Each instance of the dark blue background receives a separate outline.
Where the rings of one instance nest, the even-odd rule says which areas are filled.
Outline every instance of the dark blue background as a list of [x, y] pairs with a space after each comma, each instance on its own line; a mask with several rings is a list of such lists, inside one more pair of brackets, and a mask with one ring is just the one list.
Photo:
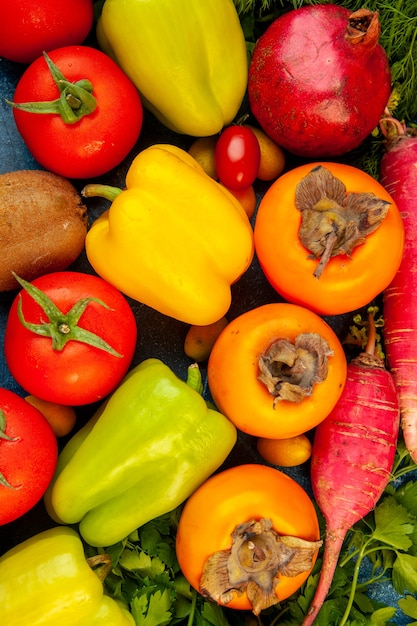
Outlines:
[[[149, 357], [161, 358], [182, 378], [186, 378], [186, 369], [190, 363], [183, 351], [183, 343], [187, 329], [186, 325], [166, 317], [139, 303], [129, 300], [138, 321], [138, 341], [133, 365]], [[5, 98], [12, 100], [15, 86], [25, 67], [0, 59], [0, 173], [23, 169], [41, 169], [28, 152], [15, 126], [11, 107], [5, 103]], [[279, 297], [266, 281], [255, 260], [248, 272], [233, 288], [233, 302], [229, 315], [230, 319], [254, 307], [268, 302], [279, 301]], [[151, 144], [160, 142], [173, 143], [187, 149], [193, 139], [174, 134], [163, 127], [149, 114], [145, 113], [143, 131], [136, 147], [120, 166], [100, 180], [118, 186], [124, 186], [124, 177], [132, 159], [140, 150]], [[39, 531], [54, 525], [46, 513], [41, 502], [31, 511], [20, 519], [0, 528], [0, 553]], [[0, 386], [24, 395], [26, 394], [11, 377], [3, 358], [3, 339], [8, 310], [15, 293], [0, 294]], [[239, 464], [247, 462], [259, 461], [252, 438], [240, 435], [238, 443], [227, 464]], [[311, 494], [308, 472], [308, 463], [300, 467], [285, 471], [291, 475]], [[387, 604], [395, 601], [397, 596], [391, 588], [384, 585], [372, 587], [372, 595], [381, 598]], [[105, 201], [97, 200], [88, 204], [90, 223], [108, 206]], [[339, 334], [344, 332], [350, 320], [350, 315], [328, 320]], [[70, 269], [88, 272], [93, 272], [83, 254]], [[90, 415], [95, 407], [84, 407], [78, 411], [78, 428]], [[71, 181], [80, 190], [87, 181]], [[397, 624], [402, 626], [408, 623], [405, 618], [398, 617]], [[202, 372], [204, 378], [205, 370], [203, 365]], [[260, 189], [257, 196], [263, 195]], [[61, 440], [62, 446], [66, 440]]]

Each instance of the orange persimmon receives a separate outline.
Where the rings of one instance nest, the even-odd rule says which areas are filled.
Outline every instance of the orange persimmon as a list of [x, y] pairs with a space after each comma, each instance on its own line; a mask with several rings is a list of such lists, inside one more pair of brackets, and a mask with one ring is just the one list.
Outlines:
[[208, 361], [207, 376], [210, 392], [217, 407], [242, 431], [254, 436], [274, 439], [291, 437], [308, 431], [326, 418], [339, 399], [346, 381], [347, 365], [345, 354], [340, 341], [328, 323], [309, 309], [291, 303], [271, 303], [251, 309], [229, 322], [214, 344]]
[[[188, 582], [200, 593], [212, 590], [211, 599], [230, 608], [258, 612], [249, 598], [244, 585], [240, 584], [241, 596], [233, 591], [230, 601], [225, 602], [225, 597], [216, 593], [218, 585], [221, 589], [223, 556], [208, 576], [210, 585], [206, 586], [207, 569], [203, 572], [211, 555], [232, 549], [234, 531], [251, 521], [270, 520], [272, 524], [272, 531], [278, 535], [278, 542], [282, 536], [301, 539], [301, 548], [305, 550], [304, 571], [292, 570], [291, 561], [281, 565], [278, 559], [273, 568], [268, 569], [268, 557], [273, 555], [269, 550], [262, 551], [265, 556], [265, 569], [254, 554], [252, 582], [256, 581], [256, 573], [261, 572], [261, 585], [274, 576], [272, 591], [266, 593], [272, 603], [284, 600], [298, 590], [310, 573], [316, 559], [319, 546], [319, 525], [314, 505], [305, 490], [294, 479], [275, 468], [259, 464], [245, 464], [227, 469], [212, 476], [195, 491], [187, 501], [180, 517], [176, 538], [176, 552], [180, 567]], [[237, 548], [239, 552], [232, 566], [238, 562], [243, 565], [242, 580], [251, 572], [250, 549], [254, 546], [262, 550], [262, 537], [250, 535], [247, 541]], [[308, 546], [304, 542], [312, 542]]]
[[268, 281], [285, 300], [305, 306], [322, 315], [336, 315], [356, 310], [366, 305], [389, 285], [396, 273], [402, 258], [404, 243], [404, 230], [401, 215], [393, 199], [378, 181], [360, 169], [349, 165], [325, 162], [304, 164], [285, 173], [272, 184], [259, 204], [254, 229], [255, 248], [260, 265]]

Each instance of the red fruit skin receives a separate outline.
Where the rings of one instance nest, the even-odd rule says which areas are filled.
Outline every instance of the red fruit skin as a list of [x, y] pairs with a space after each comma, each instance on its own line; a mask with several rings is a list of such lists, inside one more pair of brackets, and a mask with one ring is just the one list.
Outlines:
[[417, 463], [417, 311], [415, 304], [415, 296], [417, 288], [417, 231], [416, 208], [417, 168], [417, 137], [405, 136], [386, 144], [388, 148], [381, 161], [380, 168], [380, 182], [392, 196], [400, 211], [404, 223], [405, 241], [403, 256], [399, 269], [389, 286], [385, 290], [383, 296], [384, 322], [384, 341], [388, 364], [396, 385], [400, 405], [402, 430], [406, 446], [413, 460]]
[[3, 1], [0, 6], [0, 56], [12, 61], [27, 64], [42, 56], [43, 51], [47, 52], [59, 47], [82, 44], [87, 37], [92, 27], [94, 15], [92, 0], [29, 0]]
[[0, 471], [4, 478], [12, 487], [0, 483], [0, 526], [6, 524], [19, 518], [35, 506], [43, 496], [51, 480], [56, 468], [58, 453], [58, 446], [56, 437], [49, 423], [39, 410], [32, 406], [23, 398], [9, 390], [0, 387], [0, 409], [4, 414], [6, 422], [5, 434], [12, 440], [0, 438]]
[[376, 39], [370, 45], [362, 43], [352, 44], [345, 36], [350, 11], [343, 7], [330, 4], [304, 7], [291, 11], [276, 19], [258, 41], [255, 47], [249, 69], [248, 94], [251, 110], [263, 129], [275, 142], [295, 155], [311, 158], [320, 158], [341, 155], [359, 146], [377, 125], [390, 96], [391, 86], [391, 76], [388, 60], [385, 52]]

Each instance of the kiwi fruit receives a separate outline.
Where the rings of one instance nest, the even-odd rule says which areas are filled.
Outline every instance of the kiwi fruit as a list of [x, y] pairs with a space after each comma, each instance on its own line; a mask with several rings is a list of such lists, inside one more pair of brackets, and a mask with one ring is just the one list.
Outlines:
[[29, 281], [47, 273], [64, 270], [76, 260], [84, 248], [87, 229], [87, 210], [77, 189], [66, 179], [49, 171], [39, 170], [19, 170], [0, 174], [0, 292], [21, 288], [11, 272]]

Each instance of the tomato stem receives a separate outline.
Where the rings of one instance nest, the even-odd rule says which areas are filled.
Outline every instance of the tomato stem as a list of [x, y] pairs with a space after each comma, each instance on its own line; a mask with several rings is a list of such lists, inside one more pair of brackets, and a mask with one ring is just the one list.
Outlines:
[[1, 408], [0, 411], [0, 439], [2, 439], [8, 441], [16, 441], [20, 438], [16, 437], [11, 437], [7, 435], [5, 431], [6, 427], [6, 417], [4, 412]]
[[84, 116], [93, 113], [97, 107], [97, 103], [96, 99], [93, 95], [93, 86], [90, 81], [86, 79], [82, 79], [73, 83], [67, 80], [67, 79], [44, 51], [43, 55], [53, 79], [59, 91], [59, 98], [52, 101], [17, 103], [7, 100], [5, 101], [12, 107], [29, 113], [44, 114], [55, 114], [60, 115], [65, 124], [75, 124]]
[[[4, 411], [0, 408], [0, 439], [11, 442], [18, 441], [20, 437], [11, 437], [7, 435], [5, 431], [6, 429], [6, 417]], [[0, 486], [2, 485], [10, 489], [18, 489], [22, 486], [15, 487], [9, 483], [1, 471], [0, 473]]]
[[62, 351], [68, 341], [72, 340], [84, 343], [104, 351], [116, 357], [123, 357], [103, 339], [99, 336], [77, 325], [82, 315], [90, 303], [94, 302], [107, 309], [109, 309], [105, 302], [97, 298], [91, 297], [86, 297], [81, 299], [75, 303], [67, 314], [62, 313], [49, 297], [34, 285], [17, 276], [14, 272], [14, 277], [33, 300], [41, 307], [48, 319], [47, 323], [38, 324], [27, 322], [23, 313], [22, 298], [19, 299], [17, 312], [20, 321], [26, 329], [38, 335], [52, 338], [52, 349], [58, 351]]

